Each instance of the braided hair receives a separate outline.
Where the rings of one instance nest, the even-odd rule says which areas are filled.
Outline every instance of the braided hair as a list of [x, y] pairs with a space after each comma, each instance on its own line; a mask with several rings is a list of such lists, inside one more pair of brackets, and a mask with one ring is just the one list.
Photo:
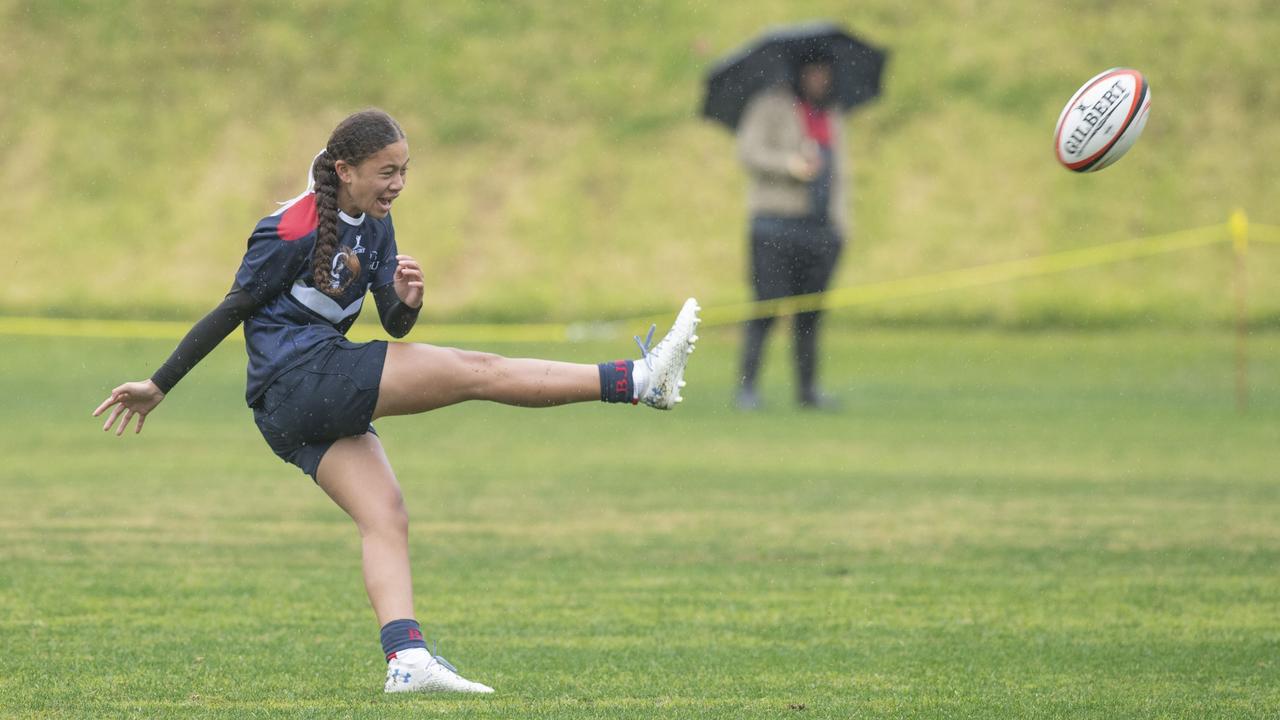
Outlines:
[[340, 181], [335, 168], [336, 162], [340, 160], [354, 166], [387, 146], [405, 138], [403, 131], [391, 116], [379, 109], [369, 109], [347, 116], [333, 131], [324, 150], [315, 160], [312, 167], [318, 222], [312, 269], [314, 286], [327, 294], [338, 296], [343, 288], [332, 286], [329, 280], [330, 268], [338, 248], [339, 232], [338, 204], [337, 199]]

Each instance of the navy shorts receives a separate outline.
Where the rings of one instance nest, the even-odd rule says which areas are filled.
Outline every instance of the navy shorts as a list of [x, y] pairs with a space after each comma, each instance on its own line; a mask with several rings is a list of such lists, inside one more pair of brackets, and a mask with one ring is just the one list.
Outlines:
[[269, 386], [253, 409], [256, 424], [270, 447], [282, 459], [297, 466], [314, 480], [321, 460], [328, 449], [338, 439], [374, 431], [371, 424], [387, 350], [387, 342], [352, 343], [344, 339], [337, 341], [314, 357], [277, 377]]

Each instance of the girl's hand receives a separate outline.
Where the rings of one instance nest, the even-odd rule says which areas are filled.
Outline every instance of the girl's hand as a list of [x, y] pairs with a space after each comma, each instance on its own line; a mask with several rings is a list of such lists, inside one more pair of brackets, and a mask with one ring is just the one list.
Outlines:
[[424, 292], [424, 278], [422, 270], [418, 262], [409, 255], [396, 255], [397, 265], [394, 277], [394, 288], [401, 301], [406, 305], [412, 308], [419, 308], [422, 304]]
[[120, 437], [136, 414], [138, 419], [135, 434], [141, 432], [146, 416], [164, 399], [165, 394], [149, 379], [144, 381], [126, 383], [115, 388], [110, 395], [93, 413], [94, 418], [99, 416], [109, 408], [113, 408], [102, 428], [109, 432], [119, 417], [123, 418], [119, 424], [115, 434]]

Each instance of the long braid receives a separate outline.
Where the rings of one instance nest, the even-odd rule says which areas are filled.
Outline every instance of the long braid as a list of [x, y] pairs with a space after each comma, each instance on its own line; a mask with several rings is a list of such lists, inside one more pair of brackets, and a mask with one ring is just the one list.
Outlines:
[[313, 258], [313, 283], [316, 288], [328, 294], [330, 290], [329, 273], [332, 261], [337, 248], [339, 239], [337, 194], [339, 179], [334, 168], [335, 162], [332, 154], [327, 147], [326, 151], [317, 158], [313, 167], [318, 225], [316, 242]]
[[316, 245], [313, 256], [312, 279], [315, 287], [325, 293], [334, 296], [340, 295], [344, 288], [334, 287], [330, 281], [331, 264], [338, 249], [339, 235], [339, 209], [337, 200], [340, 180], [335, 169], [336, 162], [341, 160], [354, 167], [386, 146], [402, 140], [405, 136], [398, 123], [385, 112], [377, 109], [368, 109], [347, 117], [334, 130], [323, 153], [317, 157], [312, 169], [315, 186], [318, 225]]

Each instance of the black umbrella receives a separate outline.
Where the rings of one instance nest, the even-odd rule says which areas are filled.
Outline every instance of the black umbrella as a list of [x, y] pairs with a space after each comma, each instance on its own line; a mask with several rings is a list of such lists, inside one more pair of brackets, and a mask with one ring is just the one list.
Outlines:
[[832, 58], [834, 100], [845, 112], [879, 95], [881, 77], [887, 53], [857, 39], [837, 25], [824, 21], [771, 28], [748, 44], [718, 61], [709, 72], [702, 114], [735, 129], [747, 103], [757, 92], [779, 83], [789, 83], [797, 73], [796, 58], [818, 54]]

